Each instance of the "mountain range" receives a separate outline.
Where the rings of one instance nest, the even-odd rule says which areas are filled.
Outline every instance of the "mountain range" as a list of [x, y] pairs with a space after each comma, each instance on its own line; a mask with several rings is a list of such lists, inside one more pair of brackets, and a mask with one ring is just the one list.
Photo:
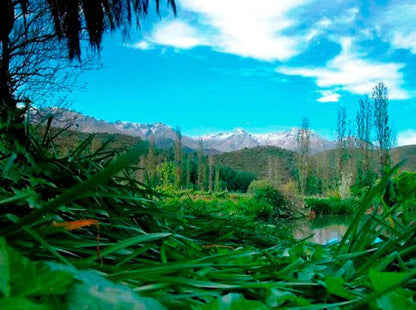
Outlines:
[[[160, 148], [166, 148], [172, 146], [176, 137], [176, 132], [174, 128], [162, 123], [157, 123], [147, 124], [121, 121], [109, 122], [85, 115], [78, 112], [63, 108], [44, 108], [31, 110], [31, 118], [33, 122], [39, 122], [48, 115], [54, 115], [52, 126], [59, 128], [65, 128], [86, 133], [98, 133], [121, 134], [140, 138], [144, 140], [149, 140], [152, 136], [156, 146]], [[203, 148], [215, 153], [222, 153], [260, 146], [274, 146], [293, 151], [297, 151], [297, 138], [298, 128], [292, 128], [291, 130], [260, 134], [253, 134], [249, 133], [243, 129], [239, 129], [229, 132], [223, 132], [210, 134], [196, 137], [182, 135], [182, 145], [186, 148], [193, 150], [198, 149], [202, 141]], [[326, 139], [319, 135], [315, 132], [311, 130], [310, 137], [310, 151], [314, 153], [335, 148], [335, 142]]]

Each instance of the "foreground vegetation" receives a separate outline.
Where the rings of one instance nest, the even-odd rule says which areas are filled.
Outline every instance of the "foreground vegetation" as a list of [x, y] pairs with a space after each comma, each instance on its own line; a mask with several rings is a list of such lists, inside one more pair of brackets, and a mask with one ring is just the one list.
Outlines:
[[[144, 150], [141, 144], [116, 159], [114, 152], [101, 148], [90, 154], [85, 152], [88, 142], [82, 144], [68, 155], [62, 156], [50, 151], [52, 141], [47, 130], [42, 137], [30, 133], [26, 145], [9, 146], [2, 135], [0, 170], [1, 168], [0, 266], [2, 277], [0, 284], [0, 305], [2, 309], [77, 309], [84, 307], [95, 309], [161, 309], [165, 308], [220, 309], [263, 309], [280, 307], [310, 309], [334, 308], [409, 309], [415, 308], [415, 226], [402, 206], [414, 199], [414, 191], [403, 191], [393, 202], [383, 199], [392, 176], [397, 168], [392, 169], [377, 185], [366, 192], [355, 211], [351, 225], [340, 244], [321, 245], [291, 239], [282, 225], [270, 225], [242, 212], [215, 212], [202, 203], [179, 200], [173, 204], [135, 178], [135, 161]], [[375, 198], [382, 202], [384, 213], [363, 217]], [[411, 181], [402, 180], [402, 187]]]

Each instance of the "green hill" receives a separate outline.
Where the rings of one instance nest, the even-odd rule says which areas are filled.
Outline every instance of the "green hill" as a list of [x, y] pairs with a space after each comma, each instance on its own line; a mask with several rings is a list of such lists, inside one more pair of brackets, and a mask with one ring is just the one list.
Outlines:
[[[402, 168], [404, 170], [416, 171], [416, 145], [408, 145], [406, 146], [396, 147], [391, 150], [390, 154], [393, 165], [398, 163], [403, 160], [407, 160]], [[331, 150], [327, 150], [314, 155], [313, 157], [317, 163], [318, 162], [325, 161], [326, 164], [331, 167], [336, 167], [337, 153], [336, 148]], [[359, 152], [358, 154], [358, 149], [352, 149], [353, 158], [358, 158]], [[377, 156], [376, 151], [373, 151], [374, 159]]]
[[[50, 136], [54, 136], [53, 141], [56, 149], [60, 155], [67, 155], [71, 151], [72, 151], [87, 139], [88, 137], [93, 136], [92, 140], [85, 150], [88, 151], [93, 151], [97, 149], [105, 143], [108, 143], [106, 148], [121, 151], [125, 150], [131, 147], [141, 140], [140, 138], [119, 134], [95, 133], [97, 134], [84, 133], [77, 131], [68, 130], [62, 131], [60, 129], [52, 128], [50, 130]], [[44, 135], [44, 128], [39, 129], [39, 135], [42, 136]]]
[[258, 147], [251, 148], [215, 155], [215, 161], [216, 165], [228, 166], [234, 169], [248, 171], [253, 173], [259, 178], [263, 178], [270, 177], [270, 175], [279, 175], [279, 178], [286, 179], [289, 177], [293, 176], [295, 168], [295, 157], [296, 153], [276, 147], [268, 146], [260, 146]]
[[[248, 148], [241, 150], [214, 155], [215, 166], [225, 166], [236, 170], [252, 172], [257, 178], [267, 178], [272, 179], [277, 177], [281, 180], [292, 178], [295, 174], [296, 170], [296, 153], [276, 147], [268, 146], [260, 146], [252, 148]], [[115, 134], [97, 133], [94, 137], [86, 151], [92, 151], [100, 146], [109, 139], [110, 141], [107, 145], [109, 149], [124, 150], [132, 146], [140, 140], [140, 138], [119, 134]], [[76, 131], [66, 130], [58, 135], [54, 140], [55, 144], [61, 155], [65, 155], [71, 150], [73, 150], [92, 134], [83, 133]], [[395, 148], [391, 150], [391, 156], [393, 165], [404, 159], [407, 160], [402, 169], [405, 170], [416, 171], [416, 145], [409, 145]], [[337, 167], [337, 150], [332, 149], [321, 152], [312, 156], [314, 164], [318, 170], [326, 169], [330, 175], [334, 174]], [[52, 136], [57, 133], [59, 129], [51, 129]], [[358, 156], [357, 150], [353, 150], [353, 158]], [[183, 151], [187, 153], [188, 149]], [[165, 156], [170, 157], [166, 153]]]
[[400, 161], [405, 159], [406, 161], [402, 169], [405, 170], [412, 171], [416, 171], [416, 145], [408, 145], [406, 146], [398, 147], [393, 149], [391, 152], [391, 157], [394, 164], [399, 162]]

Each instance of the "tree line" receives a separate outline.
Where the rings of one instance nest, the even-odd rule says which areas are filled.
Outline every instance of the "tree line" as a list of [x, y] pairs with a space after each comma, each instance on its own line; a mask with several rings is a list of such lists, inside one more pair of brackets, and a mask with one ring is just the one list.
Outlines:
[[[157, 150], [152, 136], [149, 140], [148, 153], [141, 157], [139, 166], [143, 168], [137, 174], [140, 181], [169, 190], [191, 189], [210, 192], [215, 192], [224, 190], [245, 192], [252, 180], [265, 179], [288, 196], [335, 195], [342, 197], [349, 197], [352, 190], [369, 186], [389, 168], [391, 163], [390, 149], [394, 143], [394, 139], [389, 121], [388, 106], [388, 89], [384, 83], [379, 82], [373, 88], [371, 97], [365, 96], [358, 101], [358, 107], [355, 117], [349, 119], [345, 106], [339, 106], [336, 117], [336, 150], [325, 151], [315, 155], [311, 153], [311, 126], [308, 118], [303, 118], [297, 133], [297, 151], [294, 156], [283, 150], [276, 152], [260, 148], [253, 149], [255, 157], [248, 154], [252, 167], [260, 165], [255, 161], [261, 161], [262, 171], [250, 172], [247, 163], [243, 163], [239, 153], [230, 153], [232, 164], [223, 164], [231, 159], [220, 160], [221, 155], [215, 155], [204, 149], [202, 140], [200, 140], [198, 151], [184, 152], [180, 128], [176, 128], [176, 137], [173, 147], [169, 150]], [[265, 153], [260, 156], [258, 152]]]
[[234, 169], [222, 165], [216, 164], [214, 155], [204, 149], [202, 140], [199, 141], [199, 148], [195, 151], [189, 151], [185, 152], [182, 143], [182, 135], [179, 127], [177, 128], [173, 147], [169, 149], [163, 150], [157, 149], [152, 134], [149, 138], [148, 153], [140, 157], [139, 168], [137, 172], [137, 176], [140, 181], [154, 187], [155, 186], [167, 191], [190, 190], [196, 190], [208, 192], [219, 192], [223, 191], [246, 192], [249, 185], [257, 177], [252, 173]]
[[318, 194], [331, 190], [336, 190], [340, 196], [349, 196], [351, 187], [359, 188], [371, 185], [377, 177], [382, 177], [391, 165], [390, 149], [394, 144], [394, 138], [389, 120], [388, 106], [389, 102], [387, 86], [383, 82], [379, 82], [373, 87], [371, 98], [365, 96], [358, 101], [358, 108], [354, 120], [348, 120], [345, 106], [340, 106], [337, 113], [336, 137], [336, 147], [335, 152], [324, 152], [314, 157], [310, 154], [310, 127], [308, 118], [304, 118], [298, 131], [297, 140], [298, 145], [297, 166], [299, 194], [304, 195]]

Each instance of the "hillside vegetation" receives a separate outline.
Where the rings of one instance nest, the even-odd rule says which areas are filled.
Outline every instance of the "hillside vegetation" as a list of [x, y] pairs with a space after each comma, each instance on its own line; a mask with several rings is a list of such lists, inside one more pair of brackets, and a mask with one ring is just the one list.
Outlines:
[[[81, 132], [72, 130], [62, 130], [55, 128], [51, 128], [46, 137], [44, 135], [46, 130], [40, 130], [39, 134], [44, 139], [51, 139], [53, 136], [53, 144], [60, 155], [66, 155], [71, 151], [73, 151], [87, 140], [91, 140], [84, 152], [93, 152], [104, 145], [109, 149], [119, 151], [127, 150], [142, 140], [140, 138], [119, 134], [97, 133], [94, 134]], [[143, 145], [147, 145], [147, 142], [143, 141]]]
[[407, 145], [409, 146], [405, 146], [397, 147], [391, 150], [391, 156], [394, 163], [397, 163], [404, 159], [406, 159], [406, 161], [403, 166], [401, 170], [416, 171], [416, 145]]
[[[403, 160], [407, 160], [401, 168], [403, 170], [416, 171], [416, 145], [405, 145], [407, 146], [402, 146], [391, 149], [391, 155], [392, 164], [396, 164]], [[335, 167], [337, 159], [337, 150], [333, 149], [334, 150], [326, 150], [319, 153], [313, 155], [314, 159], [317, 161], [325, 160], [329, 166]], [[350, 157], [357, 159], [359, 155], [358, 150], [350, 150]], [[373, 156], [376, 157], [376, 151], [373, 151]]]
[[278, 169], [282, 178], [286, 178], [293, 177], [296, 165], [295, 163], [296, 159], [296, 153], [276, 147], [268, 146], [260, 146], [262, 147], [247, 148], [242, 150], [226, 153], [216, 155], [215, 159], [218, 164], [231, 167], [235, 169], [248, 171], [254, 173], [259, 178], [267, 178], [269, 174], [273, 174], [275, 169]]

